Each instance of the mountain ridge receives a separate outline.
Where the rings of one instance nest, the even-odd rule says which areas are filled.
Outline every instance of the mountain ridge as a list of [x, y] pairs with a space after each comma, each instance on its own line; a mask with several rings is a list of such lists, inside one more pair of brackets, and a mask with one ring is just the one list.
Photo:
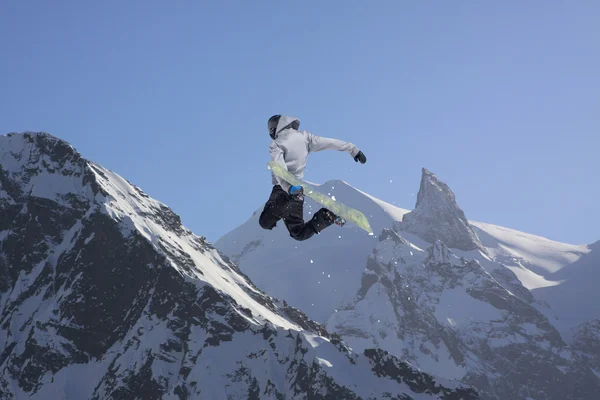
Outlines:
[[[408, 360], [424, 370], [477, 387], [483, 397], [491, 399], [541, 397], [557, 399], [593, 398], [594, 391], [600, 390], [593, 367], [597, 336], [592, 333], [596, 325], [579, 332], [577, 345], [571, 341], [573, 323], [561, 324], [571, 317], [565, 313], [556, 315], [553, 302], [560, 302], [561, 297], [549, 295], [547, 299], [537, 298], [535, 290], [555, 290], [562, 282], [552, 279], [551, 273], [565, 269], [591, 251], [590, 246], [565, 244], [498, 226], [468, 220], [458, 205], [451, 190], [429, 171], [424, 170], [421, 187], [425, 192], [435, 190], [430, 197], [420, 192], [415, 210], [409, 211], [392, 205], [339, 181], [329, 181], [316, 187], [320, 191], [362, 211], [369, 217], [376, 234], [370, 238], [350, 226], [330, 228], [308, 243], [293, 243], [282, 228], [267, 232], [260, 229], [254, 216], [216, 242], [216, 247], [232, 257], [253, 280], [270, 293], [287, 298], [290, 303], [306, 310], [310, 316], [338, 334], [354, 348], [379, 347]], [[441, 286], [429, 287], [428, 280], [443, 280], [444, 268], [462, 270], [465, 264], [478, 273], [470, 277], [457, 275]], [[589, 306], [578, 311], [584, 322], [599, 316], [596, 309]], [[394, 246], [405, 246], [400, 256], [382, 261], [380, 257], [393, 251]], [[541, 370], [561, 385], [554, 386], [530, 371]], [[307, 199], [306, 219], [320, 206]], [[463, 248], [451, 248], [439, 240], [445, 238]], [[589, 304], [599, 295], [588, 290]], [[510, 376], [514, 382], [504, 382], [496, 376]], [[411, 331], [413, 325], [423, 327], [418, 335]], [[472, 336], [469, 331], [475, 326], [481, 336]], [[496, 333], [492, 339], [483, 334], [487, 330]], [[587, 392], [574, 382], [586, 382]], [[403, 318], [409, 311], [413, 316], [409, 322]], [[446, 259], [451, 253], [456, 262], [448, 263]], [[471, 347], [474, 342], [488, 351]], [[474, 310], [471, 318], [463, 310]], [[408, 278], [406, 271], [415, 271]], [[450, 309], [440, 308], [443, 303]]]
[[71, 398], [110, 399], [188, 399], [195, 398], [232, 399], [371, 398], [478, 398], [472, 389], [419, 371], [394, 356], [377, 350], [354, 353], [339, 339], [292, 306], [259, 290], [241, 270], [204, 239], [185, 228], [176, 214], [115, 173], [85, 159], [65, 142], [43, 132], [0, 136], [0, 211], [4, 217], [0, 224], [0, 397], [22, 399]]

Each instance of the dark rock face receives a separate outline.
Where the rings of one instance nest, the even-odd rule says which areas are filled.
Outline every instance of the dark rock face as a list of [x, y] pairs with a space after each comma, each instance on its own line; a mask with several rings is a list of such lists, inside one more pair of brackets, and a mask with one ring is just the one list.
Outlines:
[[400, 229], [413, 233], [425, 240], [432, 243], [439, 240], [445, 243], [448, 247], [460, 249], [465, 251], [483, 248], [477, 235], [469, 224], [464, 213], [457, 204], [454, 194], [447, 185], [438, 179], [435, 175], [423, 167], [420, 189], [418, 193], [417, 202], [414, 210], [404, 215]]
[[406, 383], [415, 393], [427, 393], [439, 395], [444, 399], [466, 399], [478, 398], [477, 393], [471, 389], [467, 389], [449, 390], [441, 385], [437, 385], [431, 380], [431, 376], [414, 370], [408, 363], [399, 361], [396, 357], [390, 355], [387, 351], [379, 349], [366, 349], [363, 354], [373, 362], [373, 371], [379, 376], [385, 376], [397, 381], [399, 383]]
[[600, 319], [596, 319], [580, 325], [575, 331], [573, 342], [573, 347], [578, 353], [581, 358], [586, 362], [596, 371], [597, 375], [600, 375]]
[[[475, 399], [475, 392], [449, 383], [442, 386], [429, 375], [415, 371], [392, 356], [372, 357], [353, 353], [336, 335], [330, 335], [323, 327], [307, 318], [302, 312], [258, 290], [237, 267], [219, 254], [211, 245], [182, 226], [176, 214], [112, 172], [82, 158], [70, 145], [49, 135], [29, 133], [0, 137], [0, 265], [0, 399], [46, 399], [58, 396], [75, 399], [158, 399], [167, 398], [190, 399], [351, 399], [410, 398], [416, 393], [427, 393], [432, 398], [457, 398], [465, 393]], [[412, 382], [417, 376], [419, 383], [414, 392], [396, 382]], [[390, 372], [380, 362], [404, 366]]]

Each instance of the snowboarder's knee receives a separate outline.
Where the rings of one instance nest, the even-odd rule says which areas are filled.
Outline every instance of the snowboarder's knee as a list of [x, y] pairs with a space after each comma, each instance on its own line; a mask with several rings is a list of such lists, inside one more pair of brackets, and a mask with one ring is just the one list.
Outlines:
[[264, 213], [260, 215], [259, 220], [259, 224], [263, 229], [267, 230], [271, 230], [276, 226], [276, 222], [274, 222], [267, 217], [265, 213]]
[[262, 228], [266, 230], [272, 230], [274, 226], [272, 224], [266, 223], [269, 222], [262, 218], [259, 219], [259, 224], [261, 227]]

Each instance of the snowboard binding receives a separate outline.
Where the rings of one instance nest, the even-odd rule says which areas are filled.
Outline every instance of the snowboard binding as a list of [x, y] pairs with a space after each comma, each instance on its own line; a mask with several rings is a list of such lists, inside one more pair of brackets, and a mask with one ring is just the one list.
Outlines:
[[336, 215], [332, 212], [328, 210], [326, 210], [324, 215], [326, 220], [331, 223], [335, 223], [337, 225], [341, 227], [342, 225], [343, 227], [346, 222], [346, 220]]
[[341, 227], [345, 225], [346, 221], [346, 220], [340, 217], [336, 217], [336, 219], [334, 221], [335, 224]]

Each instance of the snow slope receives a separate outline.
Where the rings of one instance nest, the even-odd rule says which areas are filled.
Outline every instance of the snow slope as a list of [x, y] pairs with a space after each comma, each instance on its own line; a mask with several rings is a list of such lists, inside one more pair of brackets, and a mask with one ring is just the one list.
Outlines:
[[[554, 241], [538, 236], [521, 232], [507, 228], [484, 223], [471, 221], [486, 248], [491, 256], [497, 259], [509, 262], [511, 258], [515, 260], [522, 260], [526, 265], [517, 264], [520, 269], [526, 270], [540, 277], [548, 276], [566, 266], [575, 262], [590, 251], [587, 245], [574, 245]], [[543, 282], [527, 281], [523, 283], [530, 289], [547, 286]]]
[[555, 324], [560, 331], [564, 333], [567, 340], [571, 341], [571, 336], [579, 326], [593, 319], [600, 319], [600, 291], [598, 287], [600, 280], [600, 241], [586, 247], [585, 251], [582, 256], [572, 263], [551, 274], [547, 277], [562, 284], [537, 288], [532, 292], [536, 298], [548, 303], [556, 317]]
[[[301, 242], [295, 241], [289, 237], [282, 222], [272, 231], [263, 231], [257, 223], [261, 210], [257, 210], [248, 221], [216, 242], [215, 246], [235, 262], [239, 262], [242, 270], [253, 279], [258, 279], [261, 288], [276, 297], [284, 299], [294, 306], [303, 310], [313, 319], [324, 322], [339, 303], [354, 294], [359, 287], [361, 274], [368, 256], [376, 243], [376, 238], [349, 224], [341, 228], [336, 226], [330, 228], [311, 240]], [[332, 181], [317, 187], [321, 192], [344, 200], [345, 204], [360, 210], [367, 210], [366, 214], [375, 232], [378, 232], [389, 225], [390, 219], [386, 211], [380, 207], [376, 201], [364, 195], [342, 181]], [[321, 207], [307, 197], [305, 204], [305, 215], [307, 219]]]

